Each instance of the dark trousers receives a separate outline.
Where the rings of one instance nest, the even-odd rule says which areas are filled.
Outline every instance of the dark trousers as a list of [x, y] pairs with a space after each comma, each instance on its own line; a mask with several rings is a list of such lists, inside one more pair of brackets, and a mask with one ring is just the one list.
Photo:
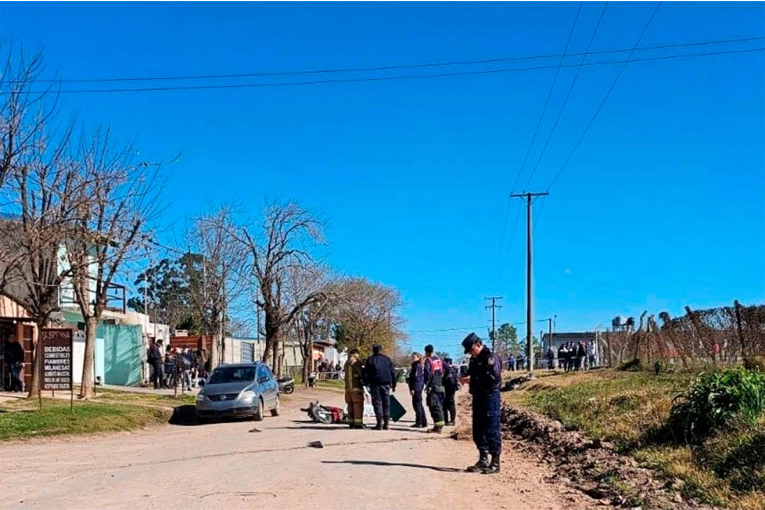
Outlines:
[[456, 403], [455, 392], [447, 389], [444, 395], [444, 404], [445, 420], [447, 423], [451, 423], [455, 422], [457, 413], [456, 408]]
[[442, 427], [445, 425], [443, 408], [444, 393], [441, 393], [431, 390], [427, 393], [427, 401], [433, 422], [435, 427]]
[[18, 362], [10, 363], [11, 389], [12, 392], [19, 392], [23, 391], [23, 385], [21, 379], [22, 363]]
[[427, 426], [427, 419], [425, 411], [423, 404], [423, 398], [422, 391], [415, 391], [412, 397], [412, 405], [414, 410], [415, 416], [415, 424], [423, 427]]
[[163, 386], [162, 375], [162, 365], [158, 363], [152, 365], [152, 369], [151, 378], [154, 388], [154, 389], [158, 389]]
[[487, 394], [473, 396], [473, 440], [479, 452], [487, 452], [493, 455], [501, 454], [500, 409], [500, 393], [497, 391]]
[[391, 385], [372, 385], [370, 388], [371, 397], [375, 415], [378, 422], [386, 421], [390, 419], [390, 399]]

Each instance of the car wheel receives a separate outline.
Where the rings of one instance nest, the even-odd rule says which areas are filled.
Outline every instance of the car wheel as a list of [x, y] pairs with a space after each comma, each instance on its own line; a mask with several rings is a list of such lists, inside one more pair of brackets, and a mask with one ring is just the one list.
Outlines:
[[258, 399], [258, 400], [254, 415], [253, 414], [253, 419], [256, 421], [262, 421], [264, 418], [264, 406], [262, 398]]
[[277, 398], [275, 406], [271, 411], [271, 416], [275, 417], [279, 416], [280, 412], [280, 400], [278, 396], [277, 397]]

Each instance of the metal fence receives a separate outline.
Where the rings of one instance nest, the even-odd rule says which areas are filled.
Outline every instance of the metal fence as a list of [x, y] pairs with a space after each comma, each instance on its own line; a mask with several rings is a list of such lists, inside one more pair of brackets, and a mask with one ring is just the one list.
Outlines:
[[666, 312], [660, 313], [657, 321], [654, 315], [642, 314], [635, 330], [607, 331], [601, 336], [604, 358], [609, 365], [614, 366], [636, 359], [650, 364], [657, 361], [687, 367], [707, 365], [724, 365], [753, 363], [762, 364], [765, 359], [765, 305], [743, 306], [737, 301], [731, 306], [702, 310], [693, 310], [686, 306], [686, 315], [673, 318]]

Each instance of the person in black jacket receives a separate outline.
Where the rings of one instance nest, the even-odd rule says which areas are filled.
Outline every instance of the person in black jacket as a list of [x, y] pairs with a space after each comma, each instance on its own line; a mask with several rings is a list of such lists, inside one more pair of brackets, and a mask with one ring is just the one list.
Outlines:
[[390, 418], [390, 396], [391, 390], [395, 393], [396, 385], [396, 377], [394, 365], [390, 358], [382, 353], [382, 346], [378, 344], [373, 346], [373, 355], [366, 360], [364, 371], [364, 380], [369, 386], [377, 424], [372, 430], [388, 430]]
[[11, 334], [5, 348], [6, 361], [10, 370], [11, 378], [11, 392], [23, 392], [23, 383], [22, 385], [25, 356], [23, 347], [17, 340], [15, 335]]
[[412, 403], [415, 414], [415, 422], [412, 428], [427, 428], [427, 419], [423, 403], [423, 394], [425, 380], [424, 375], [424, 370], [422, 362], [422, 356], [416, 352], [412, 354], [412, 364], [410, 373], [408, 377], [407, 381], [412, 399]]
[[[465, 354], [470, 354], [471, 358], [468, 370], [469, 386], [473, 404], [472, 429], [474, 442], [479, 452], [479, 461], [467, 469], [470, 472], [493, 474], [500, 472], [501, 441], [500, 424], [501, 408], [500, 395], [502, 363], [498, 355], [485, 346], [476, 334], [472, 333], [462, 341]], [[491, 454], [491, 462], [488, 461]]]
[[460, 388], [458, 368], [454, 366], [451, 358], [444, 358], [444, 372], [443, 383], [445, 392], [444, 400], [445, 426], [455, 426], [456, 414], [456, 393]]

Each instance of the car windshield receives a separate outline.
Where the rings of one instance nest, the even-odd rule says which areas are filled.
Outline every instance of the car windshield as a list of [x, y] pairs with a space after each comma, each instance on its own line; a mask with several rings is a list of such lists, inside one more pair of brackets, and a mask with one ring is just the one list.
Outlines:
[[208, 384], [215, 384], [239, 382], [249, 382], [254, 381], [256, 371], [254, 367], [220, 367], [215, 369], [210, 378]]

